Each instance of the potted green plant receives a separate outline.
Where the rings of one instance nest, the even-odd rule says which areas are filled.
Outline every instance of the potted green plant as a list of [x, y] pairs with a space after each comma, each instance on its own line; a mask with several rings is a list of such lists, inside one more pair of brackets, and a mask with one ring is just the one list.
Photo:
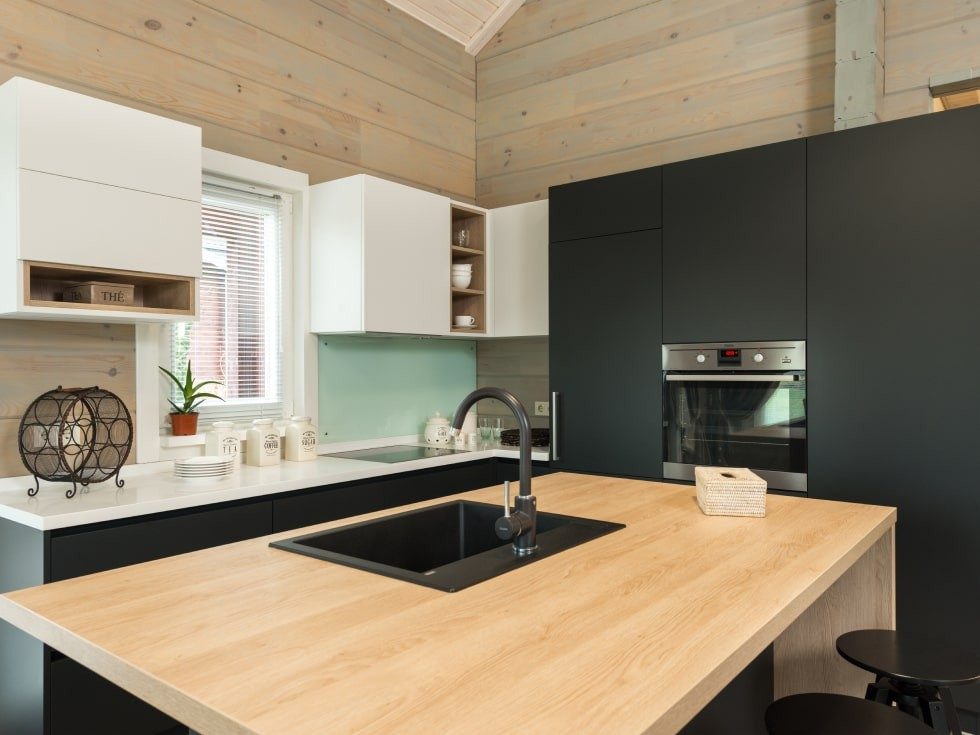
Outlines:
[[184, 378], [180, 379], [175, 374], [160, 365], [160, 370], [170, 378], [176, 386], [181, 403], [168, 399], [174, 410], [169, 413], [173, 436], [188, 436], [197, 434], [198, 414], [195, 410], [205, 399], [211, 398], [223, 401], [224, 399], [213, 393], [201, 390], [208, 385], [223, 385], [219, 381], [209, 380], [194, 384], [190, 360], [188, 360]]

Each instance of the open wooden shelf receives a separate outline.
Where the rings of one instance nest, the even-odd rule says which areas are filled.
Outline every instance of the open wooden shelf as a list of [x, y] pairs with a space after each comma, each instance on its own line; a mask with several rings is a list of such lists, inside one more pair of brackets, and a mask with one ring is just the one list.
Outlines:
[[[194, 317], [196, 310], [196, 294], [195, 279], [191, 277], [161, 275], [119, 270], [63, 265], [25, 261], [23, 265], [25, 306], [98, 311], [114, 311], [141, 314], [161, 314]], [[87, 281], [127, 284], [134, 286], [134, 304], [121, 305], [96, 303], [65, 302], [62, 295], [66, 286]]]
[[[472, 278], [468, 288], [450, 287], [450, 332], [457, 334], [485, 334], [487, 309], [486, 298], [487, 278], [486, 245], [487, 239], [486, 212], [478, 208], [454, 203], [451, 206], [451, 235], [450, 254], [452, 263], [468, 263], [472, 265]], [[458, 328], [453, 325], [453, 318], [459, 315], [472, 315], [476, 320], [476, 326], [472, 328]], [[455, 235], [461, 228], [469, 231], [469, 241], [466, 247], [455, 244]]]

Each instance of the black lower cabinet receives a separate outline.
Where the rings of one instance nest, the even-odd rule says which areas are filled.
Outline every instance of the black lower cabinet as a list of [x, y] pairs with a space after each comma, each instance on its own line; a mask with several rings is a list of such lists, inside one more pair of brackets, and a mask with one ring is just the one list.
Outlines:
[[176, 721], [68, 658], [56, 657], [49, 666], [50, 733], [97, 733], [101, 735], [131, 735], [135, 733], [151, 733], [158, 735], [188, 731]]
[[221, 545], [272, 533], [272, 501], [256, 501], [212, 509], [175, 513], [146, 520], [130, 520], [93, 527], [89, 526], [80, 531], [69, 530], [65, 535], [53, 534], [50, 541], [50, 581], [56, 581]]
[[557, 409], [552, 413], [552, 468], [563, 470], [658, 479], [662, 474], [661, 231], [651, 230], [551, 244], [549, 254], [549, 365], [551, 390], [557, 394]]
[[[808, 391], [809, 493], [812, 497], [896, 506], [897, 624], [900, 630], [932, 635], [980, 653], [980, 489], [975, 478], [980, 404], [978, 317], [980, 310], [980, 240], [976, 224], [980, 168], [980, 108], [967, 108], [825, 135], [808, 140]], [[980, 687], [955, 689], [953, 695], [961, 709], [980, 711]]]
[[493, 462], [484, 461], [403, 474], [390, 478], [338, 486], [327, 486], [278, 498], [273, 501], [273, 527], [275, 532], [290, 530], [338, 519], [490, 486], [495, 483]]
[[[494, 466], [493, 485], [499, 485], [506, 481], [515, 482], [519, 480], [519, 461], [515, 460], [498, 458], [494, 460]], [[546, 475], [559, 471], [552, 468], [545, 462], [532, 462], [532, 478]], [[517, 495], [517, 490], [515, 487], [512, 494]]]

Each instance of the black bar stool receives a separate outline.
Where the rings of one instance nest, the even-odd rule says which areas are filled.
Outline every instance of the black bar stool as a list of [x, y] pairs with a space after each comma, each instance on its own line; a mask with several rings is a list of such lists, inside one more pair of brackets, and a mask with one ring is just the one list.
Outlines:
[[871, 701], [839, 694], [807, 693], [781, 698], [768, 707], [765, 717], [767, 730], [770, 735], [935, 735], [929, 727], [892, 707], [885, 707]]
[[944, 735], [962, 735], [950, 688], [980, 682], [980, 657], [944, 642], [925, 637], [888, 630], [860, 630], [844, 634], [837, 639], [836, 647], [841, 656], [854, 665], [876, 675], [876, 681], [868, 685], [866, 699], [889, 705], [894, 704], [899, 710], [914, 716]]

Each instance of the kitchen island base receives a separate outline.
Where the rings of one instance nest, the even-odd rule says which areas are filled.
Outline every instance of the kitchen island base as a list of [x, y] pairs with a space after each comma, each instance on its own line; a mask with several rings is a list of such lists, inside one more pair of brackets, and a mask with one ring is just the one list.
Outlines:
[[[825, 665], [837, 634], [851, 627], [893, 627], [893, 508], [771, 496], [766, 519], [709, 517], [699, 513], [691, 486], [559, 473], [535, 480], [540, 508], [625, 524], [622, 530], [452, 595], [269, 548], [275, 535], [1, 595], [0, 616], [197, 731], [205, 733], [436, 732], [564, 731], [677, 733], [773, 644], [775, 693], [854, 690], [861, 683], [843, 666]], [[497, 502], [498, 487], [456, 496], [480, 502]]]

